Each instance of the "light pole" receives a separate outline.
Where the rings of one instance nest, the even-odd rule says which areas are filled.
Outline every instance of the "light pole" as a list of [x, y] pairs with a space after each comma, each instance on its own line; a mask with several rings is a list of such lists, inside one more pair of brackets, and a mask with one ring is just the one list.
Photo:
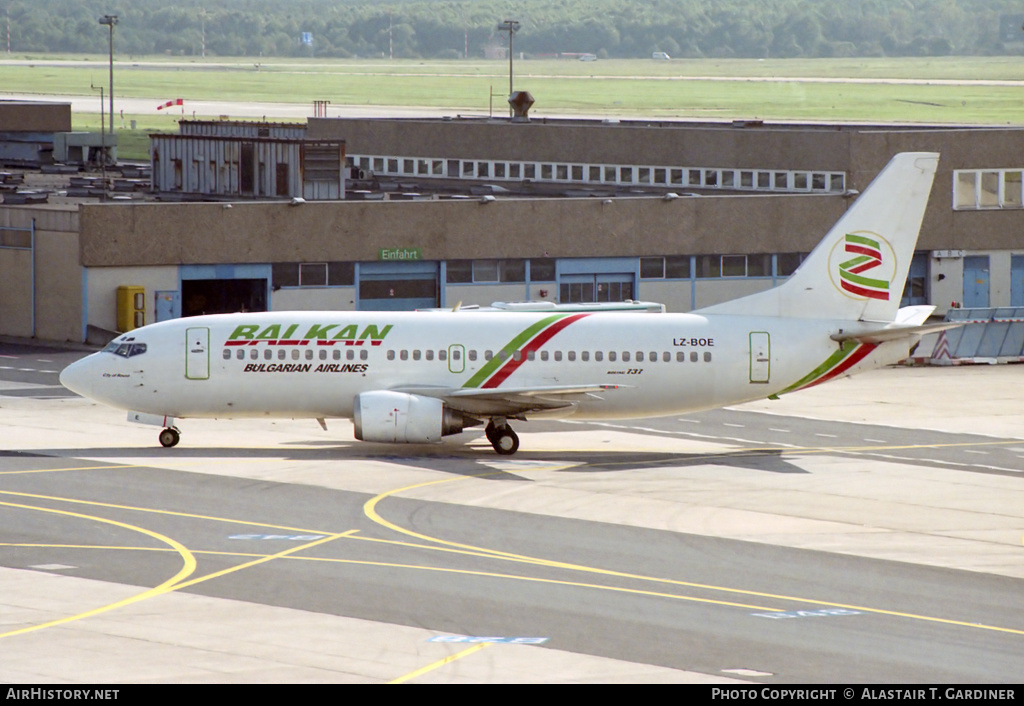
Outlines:
[[114, 27], [118, 22], [118, 15], [106, 15], [98, 19], [99, 24], [109, 26], [109, 111], [111, 119], [110, 122], [110, 133], [113, 134], [114, 130], [114, 101], [113, 56], [113, 39]]
[[[509, 92], [508, 97], [511, 99], [513, 92], [513, 35], [520, 27], [520, 22], [513, 20], [506, 20], [497, 26], [500, 31], [507, 31], [509, 34]], [[512, 108], [510, 104], [510, 118], [512, 115]]]

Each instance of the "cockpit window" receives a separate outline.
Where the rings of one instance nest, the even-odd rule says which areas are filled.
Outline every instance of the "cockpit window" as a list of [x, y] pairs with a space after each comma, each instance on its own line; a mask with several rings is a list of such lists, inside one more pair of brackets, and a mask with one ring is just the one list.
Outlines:
[[113, 341], [103, 348], [101, 352], [111, 353], [125, 358], [129, 358], [146, 353], [147, 345], [144, 343], [135, 342], [130, 339], [125, 341]]

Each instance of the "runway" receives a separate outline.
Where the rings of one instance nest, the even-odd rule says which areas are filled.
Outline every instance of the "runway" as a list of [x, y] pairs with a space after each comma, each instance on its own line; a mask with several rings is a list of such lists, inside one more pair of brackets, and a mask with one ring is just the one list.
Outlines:
[[427, 683], [591, 682], [910, 683], [1016, 683], [1024, 650], [1024, 444], [1018, 367], [888, 369], [763, 403], [685, 417], [597, 424], [520, 424], [521, 451], [511, 459], [496, 456], [478, 432], [434, 446], [388, 446], [353, 442], [350, 423], [329, 419], [327, 434], [312, 421], [182, 421], [182, 444], [170, 450], [157, 445], [155, 427], [127, 424], [123, 415], [61, 391], [54, 373], [82, 353], [0, 345], [0, 584], [0, 680], [12, 683], [268, 682]]

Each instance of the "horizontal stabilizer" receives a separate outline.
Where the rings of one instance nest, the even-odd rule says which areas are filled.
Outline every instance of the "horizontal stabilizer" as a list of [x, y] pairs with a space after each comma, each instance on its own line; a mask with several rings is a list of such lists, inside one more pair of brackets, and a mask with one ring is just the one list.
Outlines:
[[854, 333], [839, 333], [831, 335], [831, 339], [838, 342], [851, 341], [874, 344], [914, 337], [919, 337], [927, 334], [959, 327], [963, 325], [963, 322], [943, 322], [916, 326], [908, 326], [892, 325], [874, 330]]
[[959, 327], [962, 323], [939, 322], [931, 324], [924, 323], [933, 312], [936, 307], [930, 305], [907, 306], [898, 310], [892, 323], [884, 324], [880, 322], [877, 328], [852, 332], [841, 331], [831, 336], [832, 340], [839, 342], [852, 341], [874, 344], [914, 337], [919, 337], [927, 334]]

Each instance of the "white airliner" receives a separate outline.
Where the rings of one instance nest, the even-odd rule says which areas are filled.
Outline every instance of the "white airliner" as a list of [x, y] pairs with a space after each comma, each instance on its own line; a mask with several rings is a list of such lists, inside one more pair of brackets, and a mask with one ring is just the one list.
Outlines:
[[773, 397], [904, 359], [923, 334], [949, 325], [923, 325], [934, 306], [898, 308], [938, 161], [937, 153], [906, 153], [895, 156], [788, 280], [774, 289], [685, 314], [603, 313], [554, 309], [549, 311], [359, 312], [340, 311], [243, 313], [201, 316], [157, 323], [121, 335], [102, 350], [66, 367], [59, 379], [70, 391], [128, 411], [130, 420], [163, 425], [159, 441], [173, 447], [180, 439], [174, 420], [188, 418], [276, 417], [317, 419], [326, 430], [325, 418], [352, 418], [357, 439], [376, 442], [413, 443], [436, 442], [467, 427], [486, 424], [485, 434], [498, 454], [514, 454], [520, 443], [508, 421], [546, 418], [615, 419], [677, 414]]

